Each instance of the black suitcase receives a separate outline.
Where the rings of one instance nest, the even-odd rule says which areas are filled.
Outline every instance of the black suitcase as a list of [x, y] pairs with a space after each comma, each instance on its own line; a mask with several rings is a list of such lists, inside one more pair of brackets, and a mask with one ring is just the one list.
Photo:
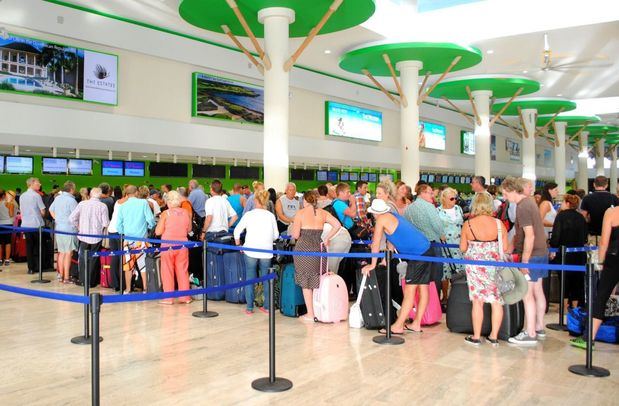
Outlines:
[[[369, 274], [363, 291], [363, 295], [360, 303], [360, 307], [364, 322], [365, 329], [375, 330], [385, 327], [385, 315], [383, 311], [383, 306], [382, 297], [378, 285], [378, 281], [376, 275], [376, 269]], [[362, 278], [361, 269], [358, 269], [356, 274], [357, 280], [357, 290], [359, 290]]]
[[[397, 318], [397, 312], [401, 307], [403, 299], [403, 291], [400, 277], [397, 271], [397, 265], [400, 261], [397, 259], [393, 259], [391, 263], [390, 277], [391, 301], [392, 305], [390, 306], [391, 314], [391, 321], [394, 322]], [[386, 296], [387, 277], [386, 266], [378, 265], [375, 271], [379, 289], [383, 303]], [[393, 303], [397, 303], [397, 308]]]
[[145, 257], [145, 267], [147, 282], [147, 289], [148, 293], [161, 292], [163, 291], [161, 283], [160, 268], [160, 257], [158, 253], [147, 253]]
[[[447, 327], [451, 332], [473, 334], [471, 311], [473, 307], [468, 295], [468, 287], [465, 276], [456, 278], [452, 279], [451, 290], [449, 296], [446, 317]], [[524, 328], [524, 303], [521, 301], [513, 305], [505, 305], [503, 320], [498, 336], [499, 339], [505, 340], [518, 334]], [[491, 304], [484, 304], [484, 317], [482, 325], [482, 336], [486, 336], [490, 334], [491, 328]]]
[[[349, 299], [354, 300], [356, 299], [358, 290], [358, 285], [361, 279], [357, 279], [357, 272], [361, 266], [365, 265], [369, 259], [365, 258], [345, 257], [340, 263], [338, 270], [338, 274], [345, 282], [349, 290]], [[349, 252], [350, 254], [359, 253], [367, 253], [370, 251], [368, 245], [357, 244], [353, 244]]]

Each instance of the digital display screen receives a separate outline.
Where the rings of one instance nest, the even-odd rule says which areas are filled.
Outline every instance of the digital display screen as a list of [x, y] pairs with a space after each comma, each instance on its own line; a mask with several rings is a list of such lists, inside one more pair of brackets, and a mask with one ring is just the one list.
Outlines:
[[424, 148], [440, 150], [445, 150], [446, 140], [446, 127], [442, 125], [438, 124], [420, 121], [420, 146]]
[[369, 181], [369, 173], [363, 172], [360, 175], [360, 180], [363, 181], [367, 181], [365, 182]]
[[468, 155], [475, 155], [475, 136], [474, 132], [468, 131], [461, 131], [461, 153]]
[[371, 141], [382, 141], [382, 114], [381, 112], [329, 101], [326, 101], [326, 127], [325, 131], [327, 135], [347, 137]]
[[320, 181], [327, 181], [327, 171], [324, 171], [320, 170], [318, 171], [317, 172], [317, 180]]
[[102, 163], [102, 176], [123, 176], [123, 161], [103, 160]]
[[435, 175], [431, 174], [429, 174], [428, 177], [428, 183], [433, 183], [435, 180]]
[[5, 167], [5, 172], [9, 174], [31, 174], [33, 171], [33, 157], [6, 156]]
[[0, 156], [0, 173], [3, 173], [4, 171], [4, 156]]
[[338, 175], [339, 175], [337, 171], [328, 171], [327, 176], [327, 180], [330, 182], [338, 182]]
[[465, 182], [463, 183], [470, 184], [471, 182], [471, 177], [467, 176], [465, 179]]
[[466, 177], [462, 176], [460, 178], [460, 182], [461, 184], [465, 184], [466, 182]]
[[67, 174], [68, 168], [68, 160], [65, 158], [50, 158], [42, 157], [42, 173], [47, 174]]
[[459, 176], [455, 176], [454, 181], [455, 184], [459, 184], [461, 183], [460, 180], [461, 178]]
[[420, 178], [422, 180], [420, 181], [427, 182], [428, 177], [427, 174], [422, 174]]
[[139, 177], [143, 177], [145, 174], [145, 163], [137, 161], [124, 161], [124, 175], [126, 176]]
[[377, 174], [375, 173], [369, 173], [369, 182], [377, 182]]
[[92, 160], [88, 159], [69, 159], [69, 174], [76, 175], [92, 175]]
[[388, 180], [393, 182], [393, 175], [391, 174], [380, 174], [379, 177], [380, 182], [382, 182]]
[[355, 172], [351, 172], [350, 171], [349, 176], [350, 181], [358, 181], [359, 179], [359, 174]]
[[340, 175], [340, 180], [343, 182], [349, 181], [349, 173], [347, 172], [341, 172]]
[[454, 183], [454, 178], [453, 176], [449, 176], [448, 179], [447, 183], [452, 184], [450, 183]]

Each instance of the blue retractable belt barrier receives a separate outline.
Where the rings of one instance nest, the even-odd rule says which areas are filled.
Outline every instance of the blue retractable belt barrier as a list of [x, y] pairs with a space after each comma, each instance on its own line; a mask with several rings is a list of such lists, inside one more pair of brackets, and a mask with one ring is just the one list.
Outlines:
[[265, 253], [277, 255], [303, 256], [318, 257], [356, 258], [383, 258], [385, 254], [379, 253], [339, 253], [317, 252], [290, 251], [280, 250], [269, 250], [236, 246], [214, 243], [208, 243], [208, 248], [216, 248], [234, 251], [241, 251]]
[[14, 293], [31, 296], [62, 301], [85, 304], [89, 303], [89, 298], [84, 296], [50, 292], [43, 291], [23, 288], [4, 284], [0, 284], [0, 290], [2, 290]]

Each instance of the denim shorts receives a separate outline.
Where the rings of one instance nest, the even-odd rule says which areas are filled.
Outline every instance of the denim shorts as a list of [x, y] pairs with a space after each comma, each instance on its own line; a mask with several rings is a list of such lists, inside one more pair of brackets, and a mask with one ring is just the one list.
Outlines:
[[[535, 282], [539, 279], [543, 278], [548, 277], [549, 273], [548, 269], [529, 269], [529, 274], [531, 282]], [[529, 263], [534, 264], [548, 264], [548, 255], [542, 256], [533, 256], [529, 259]]]

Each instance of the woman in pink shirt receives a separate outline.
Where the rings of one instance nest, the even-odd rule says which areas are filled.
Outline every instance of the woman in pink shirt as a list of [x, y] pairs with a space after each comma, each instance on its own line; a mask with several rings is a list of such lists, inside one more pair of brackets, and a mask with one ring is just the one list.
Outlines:
[[[162, 240], [187, 241], [187, 236], [191, 229], [191, 217], [186, 210], [180, 208], [182, 198], [178, 192], [174, 191], [170, 191], [167, 195], [167, 203], [168, 209], [161, 214], [160, 219], [155, 231], [155, 235], [161, 235]], [[174, 291], [175, 281], [175, 276], [179, 290], [189, 290], [188, 259], [188, 249], [184, 248], [180, 250], [175, 250], [165, 251], [161, 253], [161, 277], [164, 292]], [[192, 300], [191, 297], [179, 297], [179, 303], [189, 304]], [[159, 302], [163, 304], [174, 304], [174, 299], [166, 299]], [[162, 243], [162, 247], [174, 245]]]

